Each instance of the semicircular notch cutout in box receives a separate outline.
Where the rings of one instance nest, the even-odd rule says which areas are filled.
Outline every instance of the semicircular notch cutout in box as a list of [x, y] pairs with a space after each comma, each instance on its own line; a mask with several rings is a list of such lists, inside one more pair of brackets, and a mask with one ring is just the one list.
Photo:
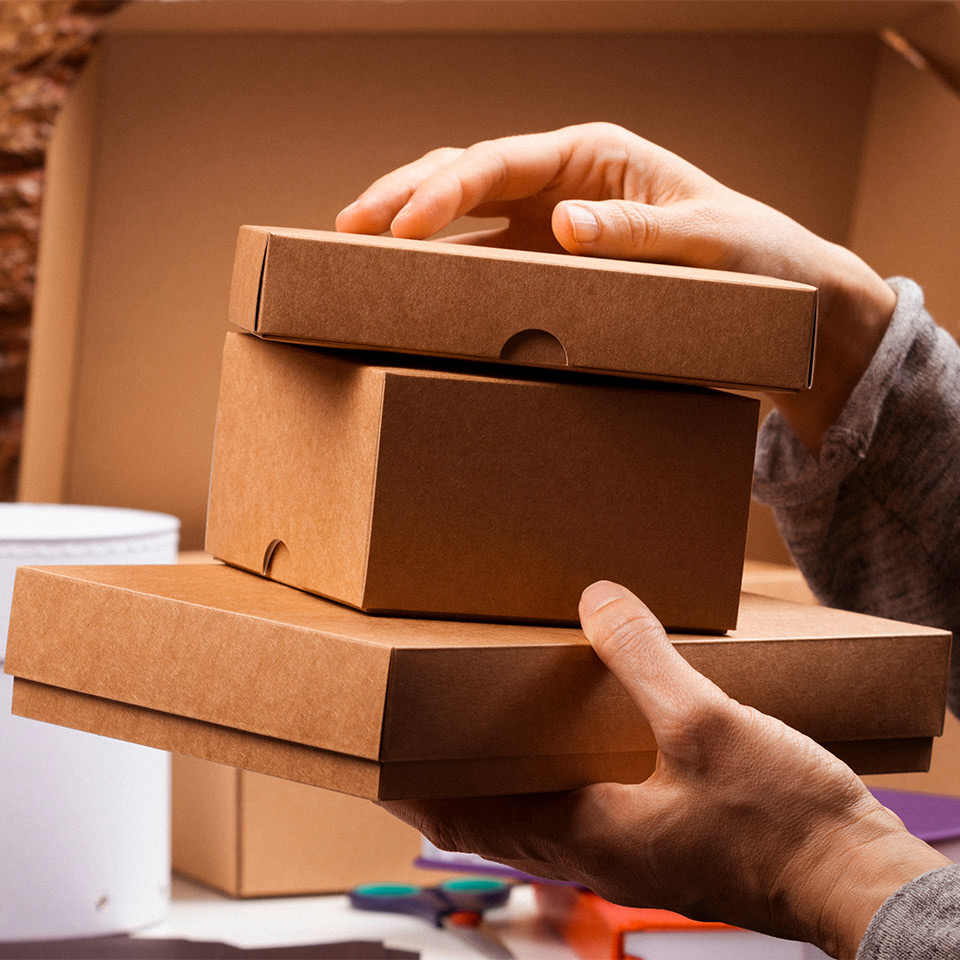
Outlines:
[[566, 349], [557, 337], [543, 329], [527, 329], [512, 335], [504, 344], [500, 352], [500, 359], [506, 362], [555, 366], [569, 366]]

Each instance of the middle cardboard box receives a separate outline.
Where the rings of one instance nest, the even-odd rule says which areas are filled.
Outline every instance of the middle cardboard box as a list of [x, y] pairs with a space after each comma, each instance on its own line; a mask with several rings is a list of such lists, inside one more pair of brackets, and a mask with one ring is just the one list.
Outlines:
[[736, 627], [759, 404], [757, 400], [702, 388], [540, 372], [517, 378], [459, 368], [430, 368], [278, 343], [235, 332], [226, 337], [207, 519], [206, 551], [230, 564], [332, 599], [369, 613], [576, 624], [579, 594], [592, 580], [613, 579], [639, 592], [667, 628], [721, 632]]

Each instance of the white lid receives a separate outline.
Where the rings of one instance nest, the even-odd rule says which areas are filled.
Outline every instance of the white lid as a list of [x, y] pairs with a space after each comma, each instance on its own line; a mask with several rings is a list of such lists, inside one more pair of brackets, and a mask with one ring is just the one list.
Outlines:
[[119, 538], [153, 536], [160, 534], [178, 532], [180, 524], [179, 518], [171, 515], [135, 509], [65, 504], [0, 503], [0, 555], [9, 554], [13, 548], [21, 552], [25, 544], [76, 541], [115, 540]]
[[134, 509], [63, 504], [0, 503], [0, 666], [5, 658], [6, 639], [17, 565], [164, 564], [176, 562], [180, 522], [176, 516]]

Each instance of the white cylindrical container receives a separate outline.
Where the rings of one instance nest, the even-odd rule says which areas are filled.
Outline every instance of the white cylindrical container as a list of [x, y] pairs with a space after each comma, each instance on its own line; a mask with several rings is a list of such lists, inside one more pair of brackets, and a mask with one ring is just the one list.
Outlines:
[[[134, 930], [162, 918], [169, 907], [170, 846], [170, 761], [167, 753], [17, 717], [11, 715], [12, 678], [0, 675], [0, 941], [98, 936]], [[4, 659], [15, 568], [24, 565], [172, 563], [177, 559], [179, 521], [173, 516], [136, 510], [68, 505], [0, 503], [0, 664]]]

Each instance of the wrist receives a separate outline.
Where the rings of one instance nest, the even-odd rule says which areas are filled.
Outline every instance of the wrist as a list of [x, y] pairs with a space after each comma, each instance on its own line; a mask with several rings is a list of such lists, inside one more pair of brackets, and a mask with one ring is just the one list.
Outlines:
[[826, 248], [822, 257], [829, 267], [819, 281], [818, 326], [813, 385], [810, 390], [800, 394], [772, 395], [771, 399], [806, 447], [815, 455], [819, 454], [823, 432], [837, 421], [848, 399], [869, 366], [889, 326], [897, 300], [896, 294], [884, 280], [856, 255], [846, 249], [822, 241]]
[[816, 837], [798, 860], [806, 866], [803, 880], [797, 885], [800, 895], [797, 901], [800, 928], [810, 940], [834, 958], [854, 958], [869, 923], [885, 901], [905, 884], [927, 872], [950, 864], [949, 860], [931, 847], [909, 834], [896, 816], [877, 803], [873, 808], [856, 822]]

